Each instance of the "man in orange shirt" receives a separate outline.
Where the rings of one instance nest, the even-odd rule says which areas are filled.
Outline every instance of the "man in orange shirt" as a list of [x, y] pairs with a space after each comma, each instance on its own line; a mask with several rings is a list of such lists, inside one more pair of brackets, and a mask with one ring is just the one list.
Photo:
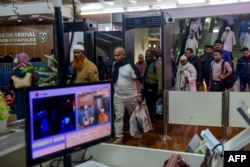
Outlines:
[[81, 45], [76, 45], [74, 46], [73, 47], [74, 55], [74, 59], [72, 63], [72, 65], [76, 70], [76, 77], [74, 81], [74, 83], [79, 83], [92, 82], [99, 81], [99, 78], [98, 69], [94, 63], [87, 59], [86, 54], [84, 47]]

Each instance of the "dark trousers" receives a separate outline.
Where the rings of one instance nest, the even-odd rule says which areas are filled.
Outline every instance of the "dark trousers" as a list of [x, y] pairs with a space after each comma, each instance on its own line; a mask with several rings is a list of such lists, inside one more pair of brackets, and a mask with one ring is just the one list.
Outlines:
[[221, 92], [225, 91], [225, 86], [223, 82], [221, 81], [211, 81], [211, 86], [210, 91], [213, 92]]
[[248, 84], [249, 87], [250, 85], [250, 77], [243, 77], [245, 78], [240, 78], [240, 91], [243, 92], [246, 90], [246, 85]]
[[158, 86], [159, 85], [155, 84], [144, 83], [143, 86], [144, 87], [143, 90], [143, 96], [146, 100], [146, 102], [149, 112], [151, 120], [152, 119], [156, 119], [155, 113], [156, 109], [156, 102], [158, 98], [157, 94], [158, 92]]

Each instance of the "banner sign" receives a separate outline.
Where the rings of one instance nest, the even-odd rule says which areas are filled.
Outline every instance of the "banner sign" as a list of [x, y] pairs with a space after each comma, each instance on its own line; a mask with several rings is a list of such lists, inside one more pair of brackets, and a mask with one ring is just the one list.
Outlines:
[[15, 46], [19, 45], [24, 46], [33, 45], [37, 45], [37, 37], [39, 37], [40, 42], [47, 42], [48, 36], [49, 35], [45, 32], [39, 32], [39, 35], [38, 35], [34, 32], [16, 32], [14, 33], [0, 33], [0, 46]]

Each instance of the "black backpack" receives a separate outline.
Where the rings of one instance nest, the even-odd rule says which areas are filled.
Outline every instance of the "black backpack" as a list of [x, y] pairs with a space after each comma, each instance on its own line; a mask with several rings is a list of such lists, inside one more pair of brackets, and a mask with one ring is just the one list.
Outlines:
[[[225, 88], [230, 89], [228, 88], [232, 88], [236, 80], [236, 78], [234, 70], [233, 70], [231, 75], [226, 78], [225, 77], [224, 84], [225, 84]], [[222, 61], [221, 67], [222, 73], [223, 73], [225, 61]], [[226, 72], [227, 74], [227, 71]]]

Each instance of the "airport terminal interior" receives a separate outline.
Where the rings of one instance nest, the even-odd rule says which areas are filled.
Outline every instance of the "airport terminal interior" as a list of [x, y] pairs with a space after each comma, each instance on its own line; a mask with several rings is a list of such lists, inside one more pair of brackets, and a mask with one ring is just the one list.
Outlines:
[[[0, 92], [12, 110], [14, 106], [15, 94], [11, 87], [10, 79], [13, 74], [12, 69], [18, 64], [14, 61], [16, 53], [27, 52], [32, 64], [38, 69], [48, 66], [48, 55], [53, 54], [59, 66], [54, 66], [50, 72], [49, 77], [64, 65], [70, 65], [74, 58], [72, 46], [78, 44], [83, 45], [88, 59], [97, 64], [100, 56], [107, 68], [104, 81], [111, 81], [112, 65], [114, 58], [114, 49], [119, 46], [124, 47], [127, 58], [136, 63], [140, 54], [145, 55], [147, 49], [158, 51], [162, 62], [163, 84], [164, 90], [161, 98], [164, 98], [162, 112], [151, 117], [152, 129], [136, 137], [131, 136], [130, 125], [130, 117], [126, 111], [123, 122], [123, 132], [124, 136], [121, 145], [143, 148], [186, 153], [190, 153], [190, 157], [194, 155], [205, 155], [201, 145], [205, 132], [213, 135], [218, 142], [224, 143], [224, 150], [241, 150], [250, 151], [250, 143], [249, 130], [250, 120], [249, 109], [250, 103], [249, 84], [243, 92], [233, 87], [228, 89], [224, 92], [210, 92], [204, 80], [195, 92], [189, 91], [176, 91], [172, 80], [173, 61], [175, 69], [180, 57], [185, 54], [190, 36], [192, 35], [197, 44], [194, 50], [197, 57], [202, 58], [207, 45], [214, 46], [214, 42], [218, 39], [222, 39], [223, 34], [229, 27], [234, 37], [231, 47], [232, 68], [235, 72], [238, 59], [243, 55], [242, 49], [250, 45], [249, 41], [247, 45], [241, 37], [243, 23], [247, 22], [249, 26], [245, 33], [250, 34], [250, 15], [249, 10], [250, 0], [196, 0], [190, 1], [184, 0], [48, 0], [1, 0], [0, 5]], [[6, 120], [4, 127], [0, 127], [0, 161], [15, 152], [14, 146], [29, 142], [34, 145], [28, 147], [36, 152], [36, 146], [45, 142], [35, 143], [35, 139], [26, 140], [30, 136], [24, 133], [27, 127], [33, 130], [30, 125], [26, 126], [27, 120], [23, 119], [18, 120], [16, 114], [10, 111], [10, 115]], [[110, 104], [114, 105], [110, 94], [104, 92], [99, 100], [94, 99], [92, 103], [85, 103], [80, 107], [100, 105], [106, 105], [105, 100], [110, 100]], [[51, 76], [49, 82], [40, 83], [39, 87], [51, 85], [58, 81]], [[32, 157], [27, 160], [33, 165], [39, 164], [43, 160]], [[101, 142], [113, 145], [112, 140], [100, 141], [94, 140], [90, 146], [96, 145]], [[48, 75], [39, 70], [39, 77], [45, 80]], [[4, 62], [7, 55], [11, 55], [12, 61]], [[108, 114], [113, 114], [113, 108], [109, 107]], [[73, 101], [73, 112], [78, 109]], [[45, 127], [46, 120], [40, 128]], [[41, 134], [47, 137], [50, 135], [45, 133]], [[2, 120], [0, 114], [0, 126]], [[57, 158], [53, 153], [53, 159]], [[55, 52], [51, 53], [52, 48]]]

